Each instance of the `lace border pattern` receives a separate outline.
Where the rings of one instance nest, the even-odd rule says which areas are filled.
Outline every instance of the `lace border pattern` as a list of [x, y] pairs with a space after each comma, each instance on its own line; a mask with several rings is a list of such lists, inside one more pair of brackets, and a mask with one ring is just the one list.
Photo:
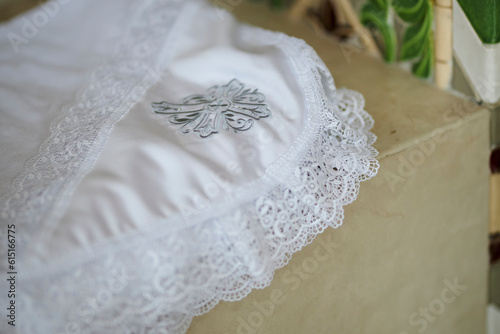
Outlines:
[[[272, 280], [275, 270], [285, 265], [293, 254], [309, 243], [328, 226], [339, 227], [343, 220], [343, 206], [355, 200], [361, 182], [374, 176], [378, 170], [377, 153], [371, 146], [376, 137], [369, 132], [374, 122], [364, 110], [364, 101], [360, 94], [344, 89], [336, 90], [328, 70], [312, 49], [302, 41], [256, 28], [246, 27], [245, 33], [257, 40], [270, 41], [283, 51], [303, 91], [307, 107], [306, 125], [290, 151], [268, 170], [266, 177], [273, 180], [276, 186], [233, 211], [169, 234], [155, 234], [153, 238], [138, 240], [133, 245], [93, 257], [77, 267], [66, 268], [33, 282], [25, 282], [20, 300], [20, 314], [25, 315], [25, 321], [19, 326], [20, 333], [64, 333], [72, 330], [87, 334], [126, 333], [142, 334], [185, 333], [193, 317], [207, 312], [221, 300], [232, 301], [243, 299], [252, 289], [266, 287]], [[97, 104], [96, 117], [92, 119], [93, 125], [110, 131], [112, 125], [101, 118], [113, 107], [113, 99], [106, 100], [106, 90], [97, 90], [86, 95], [80, 107], [85, 108]], [[70, 134], [55, 137], [46, 149], [74, 157], [87, 153], [92, 137], [73, 142]], [[38, 200], [30, 204], [24, 220], [51, 195], [53, 187], [60, 187], [61, 180], [51, 175], [53, 182], [49, 184], [42, 183], [43, 177], [34, 175], [33, 178], [47, 187], [36, 187]], [[73, 161], [56, 154], [50, 163], [74, 169]], [[17, 182], [31, 197], [33, 190], [29, 186], [29, 173]], [[113, 72], [105, 71], [102, 79], [124, 75], [125, 68], [119, 66]], [[71, 111], [60, 126], [64, 128], [66, 122], [91, 122], [87, 119], [71, 119]], [[132, 72], [141, 74], [140, 62], [135, 62]], [[124, 95], [129, 86], [115, 87]], [[15, 205], [9, 212], [22, 212]], [[71, 141], [72, 147], [59, 146]], [[111, 87], [109, 83], [99, 87]]]
[[[123, 41], [117, 48], [115, 55], [111, 61], [93, 71], [90, 78], [90, 83], [77, 99], [79, 102], [63, 110], [59, 119], [52, 123], [50, 135], [41, 146], [38, 154], [27, 163], [24, 171], [13, 183], [11, 192], [0, 200], [0, 220], [23, 227], [23, 233], [18, 238], [18, 252], [23, 252], [26, 247], [33, 247], [41, 239], [50, 234], [54, 225], [58, 220], [76, 187], [93, 166], [104, 146], [114, 125], [122, 118], [141, 97], [145, 91], [159, 79], [159, 69], [155, 63], [167, 36], [173, 37], [170, 31], [182, 8], [182, 0], [156, 1], [148, 1], [142, 3], [131, 23]], [[8, 248], [2, 247], [2, 253]], [[1, 238], [1, 243], [7, 238]]]

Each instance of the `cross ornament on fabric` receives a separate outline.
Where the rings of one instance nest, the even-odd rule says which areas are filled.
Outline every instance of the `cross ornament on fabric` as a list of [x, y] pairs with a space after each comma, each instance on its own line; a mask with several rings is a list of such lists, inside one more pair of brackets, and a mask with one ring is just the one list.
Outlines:
[[192, 95], [185, 98], [178, 104], [164, 101], [160, 102], [153, 102], [151, 105], [154, 112], [158, 114], [164, 114], [169, 115], [168, 120], [171, 124], [182, 124], [181, 131], [183, 133], [193, 132], [197, 134], [202, 138], [208, 137], [222, 130], [245, 131], [251, 128], [255, 120], [267, 117], [271, 115], [268, 105], [264, 103], [266, 97], [255, 89], [245, 88], [245, 85], [236, 79], [232, 79], [227, 85], [216, 85], [211, 87], [203, 94]]

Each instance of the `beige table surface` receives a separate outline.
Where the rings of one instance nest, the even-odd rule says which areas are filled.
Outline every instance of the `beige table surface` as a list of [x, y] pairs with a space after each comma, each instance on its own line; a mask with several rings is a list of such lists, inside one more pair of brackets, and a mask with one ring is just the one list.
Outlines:
[[294, 256], [287, 266], [277, 271], [271, 286], [261, 290], [255, 290], [240, 302], [220, 302], [212, 311], [193, 320], [188, 334], [229, 333], [368, 333], [399, 334], [421, 333], [478, 334], [485, 333], [487, 283], [488, 209], [488, 195], [489, 115], [487, 111], [449, 93], [441, 91], [399, 69], [367, 56], [360, 50], [317, 35], [303, 22], [293, 24], [282, 14], [273, 13], [261, 5], [238, 1], [223, 1], [240, 20], [272, 30], [278, 30], [306, 40], [319, 54], [331, 71], [338, 87], [345, 86], [360, 92], [366, 97], [366, 108], [375, 119], [374, 133], [379, 137], [375, 145], [379, 152], [380, 170], [378, 176], [362, 184], [358, 201], [346, 207], [344, 225], [336, 230], [330, 228]]

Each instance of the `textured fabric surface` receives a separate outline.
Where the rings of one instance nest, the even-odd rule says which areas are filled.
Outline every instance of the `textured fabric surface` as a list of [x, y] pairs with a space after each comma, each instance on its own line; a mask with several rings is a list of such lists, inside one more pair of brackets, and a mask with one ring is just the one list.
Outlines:
[[[201, 1], [149, 1], [115, 12], [115, 17], [102, 17], [88, 27], [85, 36], [99, 35], [103, 44], [95, 46], [103, 65], [85, 64], [91, 71], [84, 84], [77, 72], [73, 87], [57, 76], [65, 73], [65, 67], [46, 73], [62, 87], [47, 98], [47, 103], [60, 103], [61, 96], [78, 87], [66, 107], [56, 106], [41, 126], [18, 119], [25, 108], [36, 115], [44, 113], [44, 104], [23, 105], [14, 111], [15, 102], [6, 88], [1, 92], [11, 100], [1, 112], [13, 115], [2, 125], [2, 132], [16, 122], [27, 127], [19, 131], [36, 137], [15, 159], [18, 166], [1, 172], [14, 183], [10, 189], [2, 184], [2, 223], [16, 225], [19, 230], [17, 251], [19, 275], [19, 333], [58, 333], [77, 331], [84, 333], [184, 333], [194, 315], [205, 313], [221, 300], [239, 300], [253, 289], [269, 285], [276, 269], [285, 265], [292, 255], [328, 226], [339, 227], [343, 219], [343, 206], [355, 200], [361, 182], [375, 175], [378, 167], [373, 147], [372, 119], [366, 112], [361, 94], [345, 89], [337, 90], [328, 70], [313, 50], [304, 42], [282, 34], [238, 24], [227, 14]], [[74, 24], [100, 6], [66, 5], [74, 11], [53, 19], [71, 40], [82, 28]], [[13, 154], [18, 133], [11, 134], [1, 152]], [[28, 70], [35, 88], [53, 81]], [[22, 65], [37, 63], [36, 47]], [[80, 59], [62, 52], [69, 64]], [[76, 53], [87, 60], [85, 50]], [[116, 38], [113, 49], [107, 45]]]

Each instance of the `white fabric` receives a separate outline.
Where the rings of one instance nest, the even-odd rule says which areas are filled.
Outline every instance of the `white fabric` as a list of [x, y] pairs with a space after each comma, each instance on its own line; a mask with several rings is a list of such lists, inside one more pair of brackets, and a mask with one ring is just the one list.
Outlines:
[[[1, 153], [14, 162], [2, 161], [1, 179], [11, 180], [22, 170], [11, 188], [2, 183], [2, 224], [15, 223], [18, 229], [19, 297], [18, 333], [27, 333], [167, 333], [185, 333], [193, 316], [209, 311], [220, 300], [240, 300], [254, 288], [268, 286], [276, 269], [286, 264], [289, 258], [328, 226], [338, 227], [342, 224], [343, 206], [355, 200], [360, 182], [375, 175], [378, 167], [372, 145], [376, 137], [368, 131], [374, 122], [363, 109], [364, 101], [360, 94], [345, 89], [336, 90], [328, 70], [310, 47], [300, 40], [236, 23], [230, 16], [201, 1], [148, 0], [137, 7], [115, 0], [106, 3], [110, 15], [93, 15], [101, 10], [100, 2], [68, 3], [66, 17], [53, 17], [54, 30], [41, 37], [39, 49], [62, 29], [69, 42], [83, 33], [75, 23], [93, 17], [85, 32], [88, 47], [58, 56], [68, 67], [49, 67], [45, 78], [32, 71], [26, 72], [35, 88], [46, 85], [50, 77], [60, 86], [40, 102], [18, 102], [23, 81], [11, 90], [0, 86], [0, 94], [8, 101], [0, 110], [9, 117], [0, 126], [2, 137]], [[256, 120], [247, 131], [222, 130], [206, 138], [182, 131], [181, 125], [169, 123], [168, 117], [153, 112], [151, 102], [179, 103], [189, 95], [202, 94], [212, 86], [228, 84], [233, 78], [264, 95], [270, 116]], [[82, 69], [96, 67], [97, 58], [105, 63], [96, 68], [79, 94], [74, 93], [83, 83]], [[25, 57], [21, 62], [27, 66], [39, 61], [35, 44]], [[79, 62], [71, 85], [61, 78], [73, 62]], [[25, 134], [32, 138], [16, 153], [15, 144]], [[124, 24], [126, 28], [112, 53], [109, 47]], [[23, 22], [19, 19], [1, 28], [7, 32]], [[3, 135], [13, 124], [21, 124], [14, 134]], [[12, 53], [0, 52], [0, 57], [15, 59]], [[22, 72], [5, 66], [0, 71]], [[54, 106], [48, 113], [46, 103]], [[35, 147], [42, 145], [36, 156]]]
[[[62, 108], [74, 101], [75, 95], [88, 78], [86, 76], [89, 69], [93, 69], [112, 56], [113, 46], [122, 31], [127, 18], [131, 14], [132, 6], [120, 6], [120, 2], [110, 1], [100, 5], [98, 11], [78, 0], [67, 4], [60, 4], [56, 1], [51, 1], [19, 18], [0, 26], [0, 111], [1, 115], [0, 148], [2, 155], [0, 161], [0, 197], [6, 195], [12, 182], [29, 159], [34, 156], [38, 149], [50, 132], [50, 124], [59, 115]], [[33, 20], [41, 13], [47, 15], [46, 11], [53, 13], [54, 18], [48, 19], [46, 25], [37, 28]], [[78, 19], [78, 24], [72, 29], [68, 29], [68, 20], [71, 16]], [[89, 34], [88, 31], [99, 31], [99, 34]], [[114, 22], [113, 26], [107, 23]]]

